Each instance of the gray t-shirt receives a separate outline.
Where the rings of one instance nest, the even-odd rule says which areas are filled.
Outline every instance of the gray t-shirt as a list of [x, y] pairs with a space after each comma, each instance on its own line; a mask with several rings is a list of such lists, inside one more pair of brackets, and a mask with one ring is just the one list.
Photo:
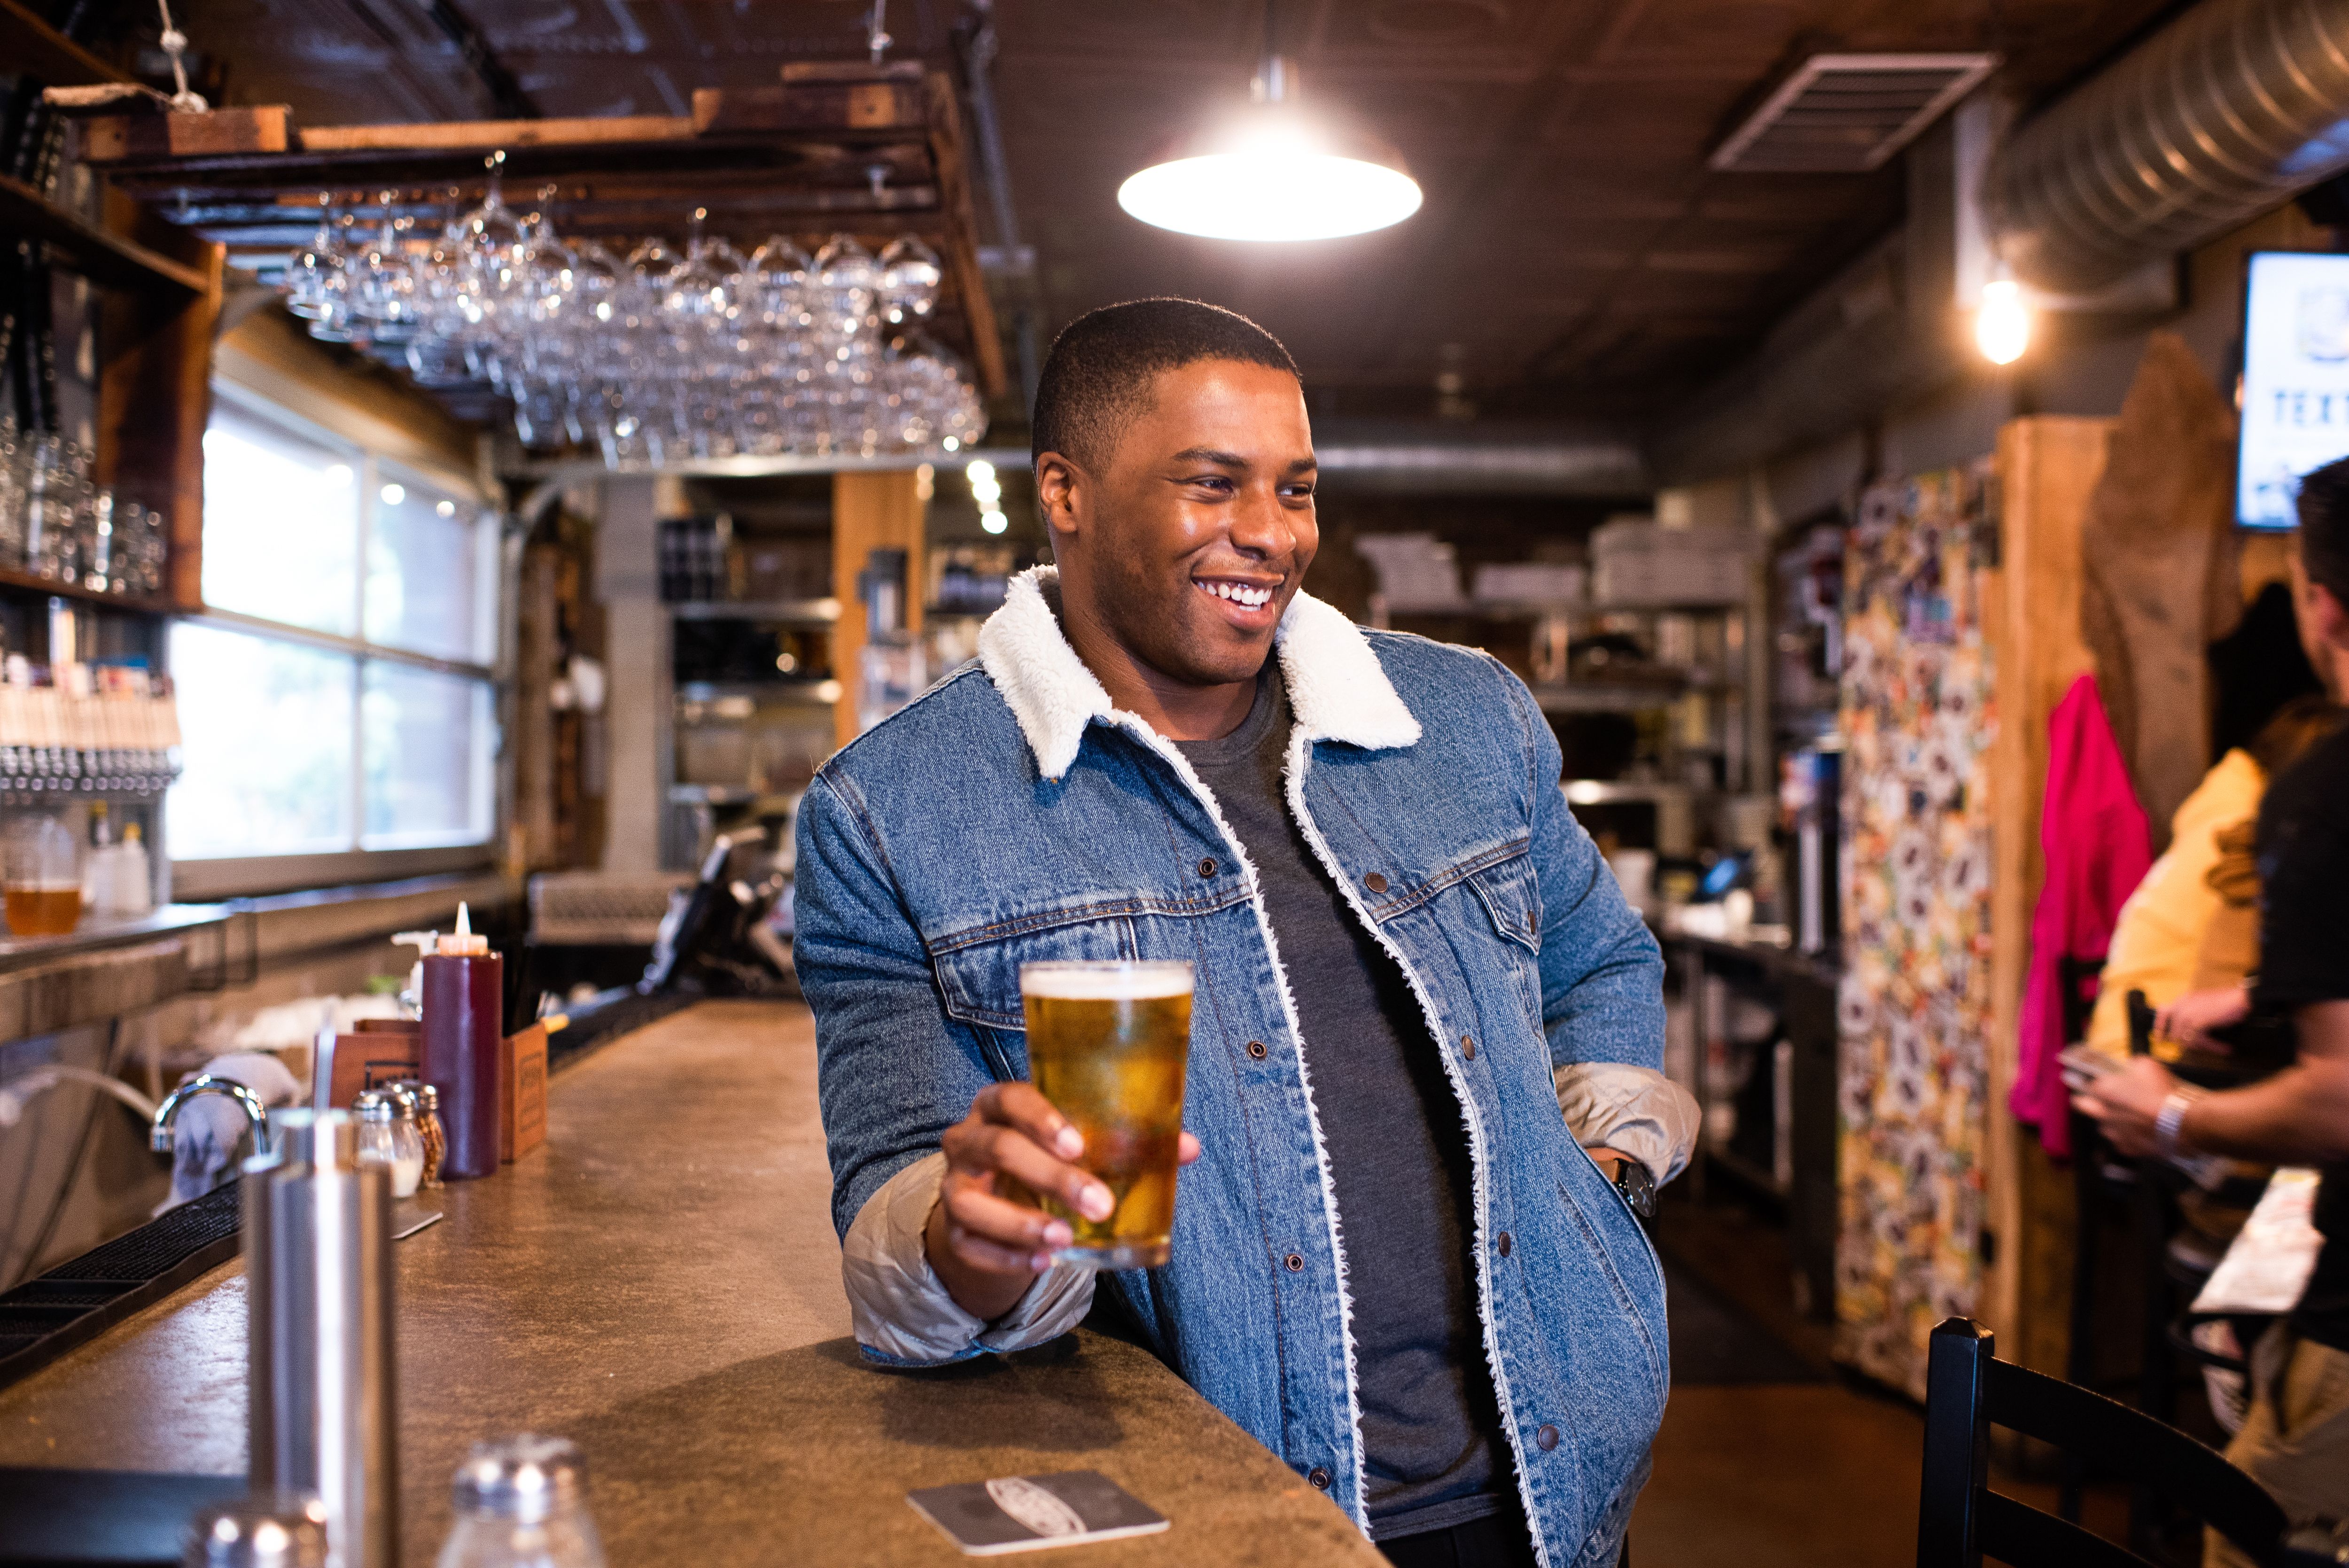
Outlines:
[[1284, 685], [1268, 666], [1247, 719], [1228, 737], [1179, 746], [1209, 789], [1254, 865], [1292, 993], [1328, 1156], [1349, 1272], [1366, 1469], [1366, 1504], [1374, 1539], [1388, 1540], [1450, 1526], [1509, 1509], [1507, 1456], [1475, 1307], [1468, 1255], [1473, 1175], [1464, 1119], [1418, 1006], [1398, 965], [1355, 917], [1287, 811], [1283, 778], [1291, 725]]

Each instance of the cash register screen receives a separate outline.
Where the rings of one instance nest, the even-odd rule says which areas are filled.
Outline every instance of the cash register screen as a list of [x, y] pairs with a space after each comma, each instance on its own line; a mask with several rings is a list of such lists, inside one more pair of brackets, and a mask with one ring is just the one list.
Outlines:
[[2238, 521], [2246, 528], [2287, 529], [2296, 524], [2293, 504], [2301, 477], [2349, 452], [2349, 255], [2312, 253], [2257, 253], [2251, 257], [2245, 328], [2237, 508]]

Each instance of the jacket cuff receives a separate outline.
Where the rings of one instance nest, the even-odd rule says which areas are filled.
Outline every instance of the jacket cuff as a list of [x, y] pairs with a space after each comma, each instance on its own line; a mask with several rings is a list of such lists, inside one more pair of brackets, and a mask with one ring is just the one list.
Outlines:
[[918, 1159], [902, 1169], [866, 1202], [851, 1225], [843, 1245], [843, 1276], [855, 1338], [870, 1357], [892, 1366], [939, 1366], [986, 1351], [1011, 1351], [1044, 1343], [1075, 1328], [1091, 1306], [1095, 1277], [1092, 1271], [1059, 1264], [1041, 1274], [1009, 1313], [988, 1324], [957, 1305], [928, 1263], [924, 1238], [927, 1219], [937, 1200], [946, 1163], [942, 1150]]
[[1694, 1097], [1656, 1070], [1628, 1064], [1598, 1062], [1571, 1064], [1555, 1068], [1553, 1076], [1561, 1112], [1578, 1144], [1586, 1148], [1609, 1147], [1642, 1162], [1659, 1185], [1671, 1181], [1688, 1165], [1700, 1120]]

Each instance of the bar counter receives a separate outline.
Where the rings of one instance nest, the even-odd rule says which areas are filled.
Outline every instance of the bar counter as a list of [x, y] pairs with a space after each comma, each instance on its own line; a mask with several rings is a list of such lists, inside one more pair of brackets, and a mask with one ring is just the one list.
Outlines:
[[[402, 1561], [429, 1565], [449, 1525], [448, 1477], [473, 1440], [527, 1429], [572, 1437], [588, 1457], [593, 1509], [613, 1564], [948, 1563], [960, 1555], [903, 1501], [911, 1488], [1076, 1469], [1100, 1470], [1174, 1521], [1169, 1533], [1073, 1549], [1082, 1563], [1319, 1565], [1383, 1562], [1337, 1510], [1137, 1346], [1086, 1330], [1035, 1351], [927, 1373], [886, 1373], [864, 1365], [848, 1333], [816, 1099], [812, 1024], [797, 1004], [709, 1002], [603, 1045], [557, 1075], [550, 1090], [550, 1143], [493, 1178], [427, 1193], [447, 1217], [397, 1245]], [[231, 1264], [163, 1299], [0, 1395], [0, 1465], [234, 1474], [245, 1469], [245, 1295], [241, 1267]]]

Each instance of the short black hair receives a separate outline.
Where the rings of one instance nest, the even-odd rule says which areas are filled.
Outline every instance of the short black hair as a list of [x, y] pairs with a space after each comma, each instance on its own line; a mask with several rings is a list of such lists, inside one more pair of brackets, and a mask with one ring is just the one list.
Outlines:
[[2340, 459], [2311, 472], [2302, 480], [2297, 497], [2297, 511], [2301, 525], [2300, 551], [2302, 566], [2311, 581], [2330, 590], [2344, 607], [2349, 607], [2349, 459]]
[[1108, 459], [1125, 424], [1143, 407], [1152, 382], [1158, 374], [1206, 359], [1229, 359], [1300, 375], [1289, 353], [1269, 332], [1235, 312], [1198, 301], [1172, 297], [1154, 297], [1105, 306], [1079, 316], [1057, 335], [1040, 375], [1032, 422], [1032, 457], [1057, 450], [1094, 469]]

